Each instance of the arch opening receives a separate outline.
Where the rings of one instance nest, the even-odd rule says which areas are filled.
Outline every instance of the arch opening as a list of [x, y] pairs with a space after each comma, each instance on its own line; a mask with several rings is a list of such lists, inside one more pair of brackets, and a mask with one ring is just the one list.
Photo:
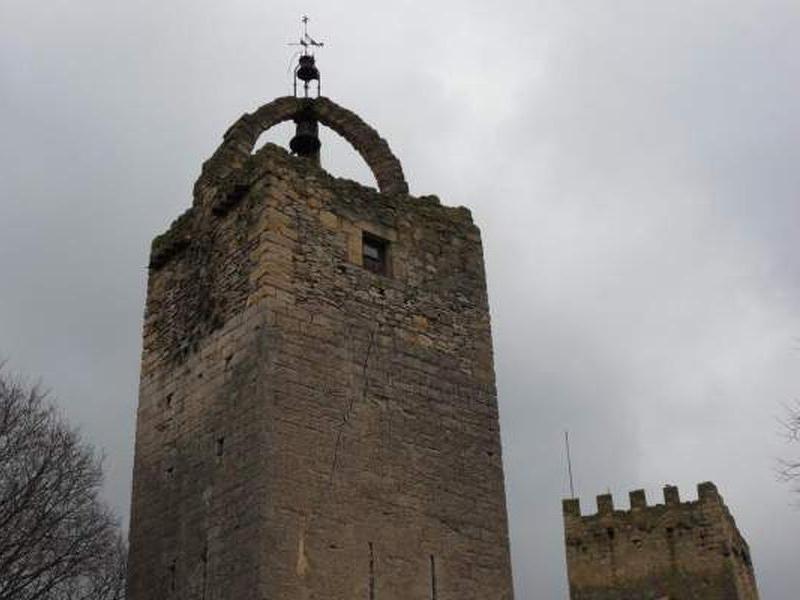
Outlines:
[[[319, 136], [322, 143], [320, 153], [320, 162], [323, 168], [335, 177], [340, 177], [352, 180], [369, 187], [378, 188], [378, 182], [370, 167], [361, 155], [356, 151], [348, 141], [329, 127], [320, 127]], [[253, 147], [251, 154], [255, 154], [268, 143], [272, 143], [288, 150], [290, 141], [295, 132], [295, 124], [289, 120], [280, 123], [261, 133]]]
[[252, 153], [263, 133], [282, 123], [289, 121], [301, 110], [311, 110], [318, 121], [344, 138], [362, 158], [372, 173], [381, 192], [408, 194], [408, 188], [400, 162], [391, 151], [386, 141], [372, 128], [354, 113], [339, 106], [327, 98], [305, 99], [282, 97], [261, 107], [253, 113], [243, 115], [226, 133], [222, 144], [204, 167], [203, 173], [198, 181], [199, 186], [224, 177], [239, 166]]
[[261, 133], [254, 144], [251, 154], [254, 154], [263, 148], [268, 143], [272, 143], [287, 149], [289, 148], [289, 143], [295, 132], [295, 127], [291, 120], [287, 120], [277, 124]]

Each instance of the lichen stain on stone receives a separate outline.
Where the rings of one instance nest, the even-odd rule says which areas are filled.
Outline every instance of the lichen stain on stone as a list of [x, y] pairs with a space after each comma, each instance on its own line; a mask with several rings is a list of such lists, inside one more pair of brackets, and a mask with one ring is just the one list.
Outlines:
[[298, 542], [297, 558], [296, 571], [298, 576], [303, 577], [307, 574], [310, 566], [308, 560], [305, 549], [305, 531], [301, 530]]

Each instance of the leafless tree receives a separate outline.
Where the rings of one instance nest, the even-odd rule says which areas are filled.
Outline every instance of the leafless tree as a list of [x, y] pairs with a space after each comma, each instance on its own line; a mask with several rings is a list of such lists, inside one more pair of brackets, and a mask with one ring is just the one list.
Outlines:
[[[785, 436], [789, 442], [800, 443], [800, 401], [796, 401], [794, 404], [786, 407], [784, 416], [780, 421]], [[779, 467], [778, 471], [780, 479], [784, 481], [800, 484], [800, 461], [800, 456], [796, 456], [790, 459], [781, 459], [779, 462]], [[794, 489], [800, 494], [800, 485]]]
[[74, 428], [70, 427], [37, 386], [30, 386], [7, 375], [0, 364], [0, 600], [121, 600], [124, 596], [126, 550], [116, 518], [99, 497], [102, 480], [102, 459]]

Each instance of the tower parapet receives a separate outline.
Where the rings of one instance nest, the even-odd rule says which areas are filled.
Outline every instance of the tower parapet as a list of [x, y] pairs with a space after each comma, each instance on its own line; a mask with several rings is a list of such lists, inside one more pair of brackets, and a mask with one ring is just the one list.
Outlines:
[[666, 485], [663, 490], [664, 504], [648, 505], [644, 489], [629, 492], [629, 510], [615, 509], [611, 493], [597, 496], [597, 513], [582, 516], [579, 499], [563, 499], [563, 510], [568, 574], [571, 600], [591, 600], [673, 598], [702, 598], [706, 600], [756, 600], [758, 596], [749, 547], [737, 528], [733, 518], [714, 484], [707, 482], [697, 485], [698, 500], [681, 502], [677, 486]]

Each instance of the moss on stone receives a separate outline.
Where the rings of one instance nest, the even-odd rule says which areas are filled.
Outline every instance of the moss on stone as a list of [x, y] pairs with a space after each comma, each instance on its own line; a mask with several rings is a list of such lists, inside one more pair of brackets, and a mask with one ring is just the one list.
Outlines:
[[154, 269], [158, 269], [168, 262], [170, 258], [177, 254], [189, 245], [191, 241], [191, 224], [195, 212], [194, 208], [190, 208], [172, 222], [168, 230], [162, 234], [155, 237], [151, 244], [151, 251], [149, 268]]

